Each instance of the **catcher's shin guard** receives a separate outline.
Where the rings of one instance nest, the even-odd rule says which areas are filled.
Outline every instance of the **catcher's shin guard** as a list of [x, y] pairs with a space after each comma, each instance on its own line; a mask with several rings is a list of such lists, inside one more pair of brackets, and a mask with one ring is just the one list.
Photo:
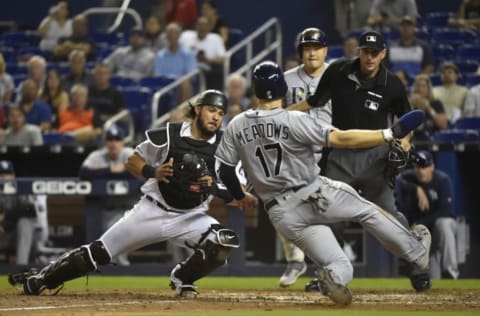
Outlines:
[[95, 241], [89, 245], [85, 245], [70, 251], [61, 256], [58, 260], [46, 266], [37, 274], [28, 277], [23, 284], [24, 293], [30, 295], [38, 295], [46, 289], [54, 289], [60, 286], [65, 282], [85, 275], [96, 270], [99, 263], [101, 265], [106, 264], [110, 261], [110, 257], [104, 247], [102, 242]]
[[238, 237], [232, 230], [224, 229], [219, 225], [212, 225], [212, 226], [207, 233], [211, 232], [215, 233], [215, 240], [208, 239], [200, 246], [195, 247], [195, 251], [188, 259], [176, 266], [172, 274], [172, 288], [177, 288], [182, 285], [192, 285], [197, 280], [207, 275], [217, 268], [223, 265], [228, 257], [231, 249], [239, 247]]

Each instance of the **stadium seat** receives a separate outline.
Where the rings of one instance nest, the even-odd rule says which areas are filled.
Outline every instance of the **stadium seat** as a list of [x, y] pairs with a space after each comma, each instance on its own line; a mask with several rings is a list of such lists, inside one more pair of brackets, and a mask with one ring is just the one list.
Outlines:
[[77, 142], [74, 136], [53, 131], [42, 134], [43, 135], [43, 139], [44, 145], [73, 145]]
[[0, 47], [0, 52], [2, 55], [6, 63], [15, 62], [17, 61], [16, 56], [16, 52], [13, 48], [9, 47]]
[[27, 32], [11, 32], [5, 33], [1, 36], [0, 40], [3, 44], [1, 45], [15, 48], [30, 47], [37, 47], [40, 40], [38, 35], [34, 32], [25, 31]]
[[472, 129], [480, 130], [480, 117], [473, 117], [465, 118], [467, 117], [464, 117], [460, 118], [455, 122], [454, 127], [457, 129], [463, 130]]
[[463, 45], [465, 43], [470, 43], [474, 42], [476, 38], [476, 34], [474, 32], [464, 29], [443, 28], [437, 29], [433, 31], [433, 35], [432, 40], [435, 43], [447, 44], [455, 46]]
[[26, 65], [17, 63], [18, 62], [14, 62], [10, 63], [6, 63], [6, 72], [12, 76], [20, 75], [21, 74], [25, 74], [25, 76], [28, 72]]
[[100, 62], [102, 61], [111, 54], [114, 50], [114, 48], [112, 47], [103, 47], [98, 49], [97, 58]]
[[480, 134], [478, 131], [470, 129], [461, 129], [463, 130], [455, 129], [450, 130], [443, 130], [436, 132], [434, 136], [434, 140], [439, 143], [458, 143], [476, 141], [480, 140]]
[[12, 76], [14, 83], [15, 87], [19, 87], [17, 86], [28, 77], [26, 73], [24, 74], [20, 74], [12, 75]]
[[229, 28], [229, 32], [228, 47], [226, 48], [230, 48], [234, 46], [242, 40], [245, 36], [244, 32], [242, 30], [235, 28]]
[[434, 74], [430, 74], [429, 76], [432, 83], [432, 86], [438, 86], [442, 85], [442, 80], [441, 82], [440, 74], [436, 73], [432, 73]]
[[163, 76], [153, 76], [151, 77], [146, 77], [142, 78], [139, 82], [139, 86], [148, 88], [152, 90], [157, 90], [162, 88], [174, 81], [174, 79], [169, 77]]
[[132, 79], [127, 77], [112, 75], [110, 79], [110, 84], [117, 87], [123, 87], [123, 88], [136, 86], [136, 82]]
[[466, 76], [466, 80], [465, 84], [469, 87], [476, 86], [474, 85], [480, 84], [480, 74], [467, 74]]
[[479, 60], [480, 58], [480, 45], [465, 44], [467, 45], [465, 45], [460, 46], [457, 50], [456, 55], [456, 59], [459, 60]]
[[399, 40], [400, 37], [400, 33], [397, 31], [389, 31], [387, 32], [382, 32], [383, 35], [387, 43], [390, 43]]
[[150, 106], [152, 94], [150, 89], [138, 87], [129, 87], [127, 88], [121, 88], [120, 90], [123, 94], [125, 98], [128, 108], [134, 120], [136, 133], [143, 132], [149, 125], [151, 115]]
[[110, 33], [95, 31], [97, 32], [92, 32], [90, 35], [97, 45], [101, 47], [109, 47], [116, 46], [120, 44], [121, 44], [123, 36], [121, 33]]
[[44, 51], [37, 47], [23, 47], [18, 50], [17, 57], [17, 61], [22, 62], [27, 62], [32, 56], [37, 55], [44, 57], [46, 60], [50, 60], [52, 57], [52, 53], [47, 51]]
[[328, 47], [328, 51], [327, 60], [332, 59], [337, 59], [342, 57], [343, 55], [343, 46], [341, 45], [333, 45]]
[[441, 62], [447, 60], [453, 60], [455, 55], [455, 50], [452, 45], [439, 44], [437, 45], [432, 46], [432, 52], [436, 60]]
[[424, 24], [427, 28], [431, 30], [437, 28], [447, 27], [449, 18], [453, 16], [455, 14], [452, 12], [429, 12], [431, 13], [427, 13], [424, 19]]
[[460, 72], [464, 75], [471, 73], [475, 73], [477, 71], [478, 67], [478, 59], [476, 60], [467, 60], [461, 59], [463, 60], [456, 60], [455, 63], [459, 69]]
[[422, 28], [417, 31], [416, 34], [417, 39], [421, 40], [428, 43], [431, 41], [431, 36], [429, 32], [426, 29]]
[[65, 75], [66, 74], [70, 71], [70, 66], [68, 62], [51, 62], [47, 63], [47, 71], [54, 69], [61, 75]]

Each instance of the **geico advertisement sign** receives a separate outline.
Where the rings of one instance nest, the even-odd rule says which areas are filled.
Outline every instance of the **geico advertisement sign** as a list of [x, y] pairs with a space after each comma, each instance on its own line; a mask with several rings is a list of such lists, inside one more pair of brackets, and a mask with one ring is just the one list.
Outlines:
[[92, 190], [92, 186], [90, 182], [86, 181], [60, 181], [51, 180], [47, 181], [34, 181], [32, 184], [32, 194], [63, 194], [70, 195], [79, 194], [83, 195], [90, 194]]

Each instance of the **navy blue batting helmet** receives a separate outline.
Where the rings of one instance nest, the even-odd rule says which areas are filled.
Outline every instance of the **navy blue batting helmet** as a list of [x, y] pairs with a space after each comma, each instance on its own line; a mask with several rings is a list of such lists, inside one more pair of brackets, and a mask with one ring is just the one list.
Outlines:
[[318, 28], [311, 27], [304, 30], [300, 33], [300, 36], [298, 44], [298, 51], [301, 59], [302, 57], [303, 45], [308, 43], [312, 43], [317, 44], [323, 46], [327, 46], [327, 37], [325, 33], [321, 30]]
[[252, 78], [253, 88], [256, 96], [260, 99], [265, 99], [270, 100], [279, 99], [284, 97], [287, 91], [287, 85], [284, 78], [282, 69], [279, 65], [274, 62], [270, 61], [264, 61], [255, 66], [253, 71]]

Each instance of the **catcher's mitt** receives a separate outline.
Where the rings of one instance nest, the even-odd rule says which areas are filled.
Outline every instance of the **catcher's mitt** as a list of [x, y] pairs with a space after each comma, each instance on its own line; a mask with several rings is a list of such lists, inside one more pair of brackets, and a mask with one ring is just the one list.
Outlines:
[[213, 177], [204, 159], [193, 153], [185, 153], [181, 161], [174, 162], [174, 171], [173, 182], [183, 191], [187, 191], [199, 193], [210, 193], [214, 185]]
[[406, 151], [402, 148], [400, 139], [396, 139], [390, 143], [390, 148], [388, 153], [387, 162], [387, 177], [389, 180], [391, 185], [393, 186], [395, 177], [401, 172], [406, 169], [410, 160], [410, 151]]

